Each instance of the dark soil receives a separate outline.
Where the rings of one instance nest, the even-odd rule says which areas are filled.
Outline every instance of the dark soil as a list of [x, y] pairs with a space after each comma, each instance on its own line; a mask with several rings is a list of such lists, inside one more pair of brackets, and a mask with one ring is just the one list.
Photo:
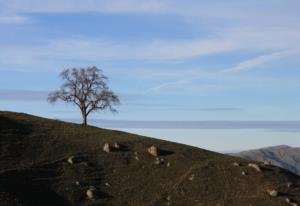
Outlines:
[[[164, 205], [177, 206], [190, 206], [194, 205], [211, 206], [272, 206], [291, 205], [286, 202], [286, 197], [296, 203], [300, 203], [300, 180], [298, 176], [278, 167], [258, 163], [263, 171], [259, 172], [247, 166], [250, 161], [184, 145], [136, 135], [118, 131], [89, 127], [17, 113], [7, 112], [0, 112], [0, 206], [53, 206], [68, 205], [89, 206], [95, 205], [124, 206], [160, 206]], [[147, 153], [147, 148], [153, 145], [159, 148], [160, 164], [156, 164], [156, 158]], [[121, 149], [115, 149], [108, 153], [102, 152], [102, 147], [106, 142], [112, 145], [116, 142], [121, 145]], [[95, 199], [87, 200], [86, 191], [91, 186], [95, 187]], [[265, 191], [269, 189], [274, 189], [280, 192], [278, 196], [272, 197]], [[74, 163], [70, 165], [67, 161], [70, 156], [74, 156]], [[238, 162], [241, 166], [233, 166], [233, 162]], [[288, 188], [287, 183], [292, 183]], [[242, 176], [243, 171], [247, 174]]]

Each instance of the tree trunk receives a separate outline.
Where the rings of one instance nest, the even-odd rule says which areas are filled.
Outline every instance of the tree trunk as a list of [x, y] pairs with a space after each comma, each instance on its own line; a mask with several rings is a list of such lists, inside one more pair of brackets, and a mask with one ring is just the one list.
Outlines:
[[87, 114], [83, 111], [82, 110], [82, 114], [83, 124], [82, 122], [83, 126], [87, 126]]

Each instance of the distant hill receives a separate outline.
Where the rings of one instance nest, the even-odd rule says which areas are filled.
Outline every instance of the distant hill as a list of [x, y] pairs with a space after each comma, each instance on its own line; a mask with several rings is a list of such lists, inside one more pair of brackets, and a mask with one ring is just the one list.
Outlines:
[[266, 160], [277, 166], [284, 168], [296, 174], [300, 175], [300, 148], [297, 148], [284, 145], [279, 145], [281, 146], [268, 147], [260, 149], [244, 151], [239, 153], [233, 154], [234, 155], [251, 160], [259, 161], [262, 162]]
[[[300, 180], [298, 176], [278, 167], [256, 163], [256, 168], [247, 166], [251, 161], [236, 157], [221, 154], [185, 145], [145, 137], [123, 132], [92, 127], [85, 128], [80, 125], [47, 119], [24, 114], [8, 112], [0, 112], [0, 206], [94, 206], [98, 205], [109, 206], [194, 206], [217, 206], [273, 206], [280, 206], [291, 205], [288, 201], [300, 204]], [[153, 145], [158, 148], [158, 159], [148, 153], [148, 148]], [[117, 142], [120, 147], [110, 147], [111, 151], [108, 153], [103, 151], [104, 144], [108, 142], [111, 146]]]

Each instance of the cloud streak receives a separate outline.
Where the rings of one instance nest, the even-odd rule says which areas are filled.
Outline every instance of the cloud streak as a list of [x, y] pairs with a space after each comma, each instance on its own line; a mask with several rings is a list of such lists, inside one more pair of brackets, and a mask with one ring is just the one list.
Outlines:
[[0, 96], [2, 101], [46, 101], [49, 93], [49, 91], [41, 91], [23, 90], [0, 90]]
[[272, 61], [279, 60], [283, 58], [288, 57], [291, 55], [295, 53], [295, 51], [284, 51], [282, 52], [276, 52], [266, 55], [262, 55], [255, 58], [251, 59], [241, 62], [235, 66], [231, 68], [224, 70], [223, 73], [229, 73], [240, 72], [249, 70], [254, 69], [267, 63]]
[[[95, 120], [90, 120], [91, 123], [95, 125], [101, 125], [101, 127], [110, 128], [114, 128], [149, 129], [187, 129], [191, 130], [198, 129], [221, 130], [219, 129], [225, 130], [246, 129], [257, 130], [255, 129], [266, 130], [278, 131], [287, 132], [300, 132], [300, 121], [140, 121], [118, 120], [97, 120], [93, 119]], [[78, 120], [69, 120], [77, 122], [75, 121], [81, 122]]]

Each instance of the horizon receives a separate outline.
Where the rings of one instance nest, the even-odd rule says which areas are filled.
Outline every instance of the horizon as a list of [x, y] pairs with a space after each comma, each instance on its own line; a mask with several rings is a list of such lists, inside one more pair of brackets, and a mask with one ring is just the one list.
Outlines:
[[69, 0], [51, 1], [22, 0], [0, 1], [0, 110], [22, 112], [44, 117], [78, 122], [80, 111], [70, 104], [59, 103], [53, 106], [46, 102], [48, 93], [57, 89], [62, 83], [58, 75], [63, 68], [97, 66], [109, 77], [109, 87], [120, 96], [121, 103], [118, 114], [102, 113], [92, 114], [89, 118], [91, 124], [163, 139], [195, 146], [216, 151], [244, 150], [286, 144], [291, 146], [300, 147], [300, 60], [300, 15], [298, 10], [300, 3], [294, 0], [280, 1], [236, 1], [225, 2], [218, 0], [211, 2], [190, 0], [188, 5], [185, 1], [156, 0], [146, 1], [141, 0], [91, 1], [80, 0], [72, 4]]

